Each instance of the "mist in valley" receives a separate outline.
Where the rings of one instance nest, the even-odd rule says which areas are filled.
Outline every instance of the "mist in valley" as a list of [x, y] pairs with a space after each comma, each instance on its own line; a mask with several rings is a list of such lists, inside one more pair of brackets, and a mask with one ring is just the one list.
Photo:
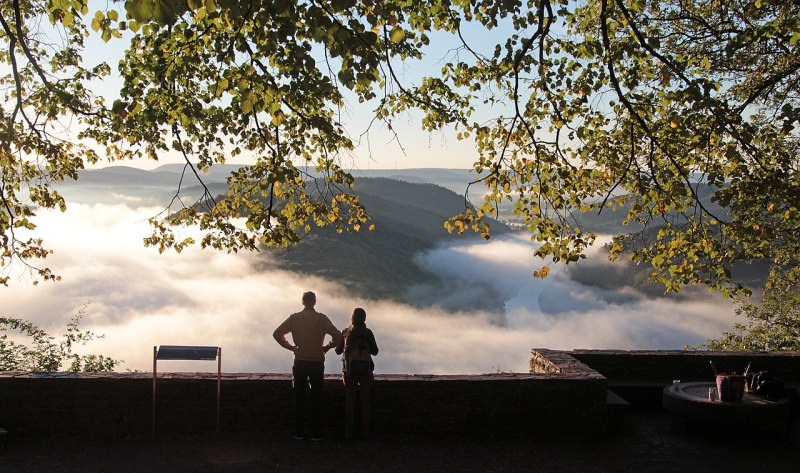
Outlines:
[[[39, 211], [36, 233], [54, 253], [45, 261], [63, 280], [32, 285], [22, 266], [15, 266], [11, 286], [1, 290], [2, 316], [29, 319], [52, 335], [61, 335], [71, 316], [87, 303], [81, 327], [106, 336], [77, 351], [104, 354], [123, 360], [120, 370], [151, 370], [153, 345], [213, 345], [222, 347], [224, 372], [289, 372], [292, 356], [272, 339], [272, 330], [290, 314], [301, 309], [301, 293], [311, 290], [317, 293], [317, 310], [327, 314], [339, 329], [346, 327], [354, 307], [363, 307], [381, 348], [375, 366], [378, 373], [454, 374], [505, 371], [526, 372], [531, 348], [673, 349], [702, 342], [729, 328], [735, 319], [733, 303], [699, 288], [665, 298], [662, 289], [631, 280], [632, 267], [608, 262], [601, 240], [578, 265], [552, 265], [548, 279], [533, 279], [533, 271], [545, 263], [532, 255], [534, 248], [526, 233], [499, 228], [488, 243], [478, 238], [451, 238], [437, 226], [464, 201], [452, 192], [469, 179], [465, 170], [403, 170], [398, 179], [428, 184], [403, 184], [396, 180], [358, 181], [379, 227], [376, 232], [348, 238], [340, 245], [336, 235], [315, 239], [314, 246], [302, 245], [293, 253], [228, 253], [191, 247], [179, 254], [144, 247], [143, 239], [151, 234], [147, 220], [159, 214], [171, 197], [179, 170], [165, 166], [153, 172], [121, 167], [83, 173], [80, 180], [62, 189], [70, 203], [67, 212]], [[214, 368], [195, 362], [166, 362], [164, 370], [210, 371]], [[225, 168], [208, 178], [207, 185], [224, 190]], [[337, 355], [328, 353], [325, 371], [335, 374], [341, 368]], [[176, 237], [195, 236], [192, 229], [178, 229]], [[312, 254], [318, 264], [300, 264]], [[447, 188], [431, 185], [442, 180]]]
[[[328, 315], [337, 327], [345, 328], [354, 307], [363, 307], [381, 350], [375, 361], [377, 373], [422, 373], [443, 374], [527, 371], [530, 350], [537, 347], [556, 348], [676, 349], [714, 337], [731, 326], [735, 318], [733, 303], [702, 290], [688, 291], [677, 297], [662, 297], [658, 291], [643, 291], [624, 285], [625, 268], [608, 263], [600, 244], [591, 250], [587, 261], [566, 267], [554, 264], [547, 280], [534, 279], [531, 273], [543, 263], [532, 256], [533, 247], [525, 233], [508, 233], [485, 243], [473, 240], [453, 240], [416, 255], [413, 262], [442, 281], [435, 284], [409, 284], [407, 303], [355, 295], [338, 281], [286, 271], [263, 262], [272, 258], [269, 253], [230, 254], [191, 247], [179, 255], [144, 247], [142, 241], [151, 232], [146, 220], [162, 211], [149, 201], [130, 196], [115, 203], [70, 203], [67, 212], [39, 212], [37, 233], [54, 252], [45, 262], [63, 277], [61, 282], [32, 286], [22, 270], [10, 287], [1, 290], [2, 316], [27, 318], [54, 335], [62, 333], [66, 323], [79, 307], [88, 302], [81, 327], [106, 336], [77, 351], [106, 354], [124, 361], [118, 370], [151, 370], [154, 345], [213, 345], [222, 347], [224, 372], [289, 372], [292, 355], [277, 345], [270, 334], [291, 313], [301, 309], [300, 295], [309, 289], [317, 293], [318, 310]], [[212, 371], [213, 367], [196, 362], [166, 362], [162, 370]], [[336, 373], [341, 368], [337, 355], [328, 353], [325, 372]]]

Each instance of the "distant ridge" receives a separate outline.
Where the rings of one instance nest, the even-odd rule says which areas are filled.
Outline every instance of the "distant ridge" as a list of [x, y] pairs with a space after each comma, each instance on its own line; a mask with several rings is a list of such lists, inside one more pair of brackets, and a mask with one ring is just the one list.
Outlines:
[[[172, 163], [162, 165], [152, 170], [144, 170], [124, 165], [115, 165], [97, 169], [80, 170], [78, 181], [69, 181], [65, 184], [72, 186], [80, 186], [85, 184], [115, 186], [175, 187], [184, 169], [185, 164]], [[406, 169], [349, 169], [354, 177], [383, 177], [413, 183], [427, 183], [439, 185], [463, 196], [469, 182], [475, 180], [475, 172], [469, 169], [445, 168], [408, 168]], [[231, 173], [248, 165], [236, 164], [217, 164], [208, 169], [206, 173], [199, 172], [205, 184], [224, 183]], [[199, 185], [200, 183], [191, 171], [187, 170], [184, 179], [184, 184], [188, 186]], [[306, 169], [309, 175], [316, 176], [316, 171]]]

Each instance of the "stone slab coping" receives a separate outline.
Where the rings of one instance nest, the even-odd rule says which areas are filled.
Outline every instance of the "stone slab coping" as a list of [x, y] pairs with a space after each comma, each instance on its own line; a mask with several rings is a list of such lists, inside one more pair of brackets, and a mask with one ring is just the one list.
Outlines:
[[[456, 381], [514, 381], [540, 379], [571, 379], [591, 377], [586, 375], [580, 376], [573, 373], [560, 374], [510, 373], [438, 375], [432, 374], [375, 374], [375, 381], [429, 382]], [[43, 373], [20, 372], [0, 372], [0, 379], [133, 379], [152, 380], [152, 372], [130, 372], [126, 373], [114, 372], [92, 373], [64, 373], [60, 372]], [[259, 381], [270, 381], [291, 380], [291, 373], [221, 373], [222, 381], [242, 380]], [[216, 380], [217, 372], [158, 372], [158, 379], [182, 379], [186, 380], [199, 379]], [[326, 380], [341, 380], [341, 374], [325, 374]]]
[[720, 357], [800, 357], [800, 352], [784, 351], [765, 351], [761, 352], [739, 351], [716, 351], [694, 350], [644, 350], [594, 349], [574, 349], [563, 352], [578, 355], [584, 354], [589, 355], [628, 356], [642, 356], [646, 355], [661, 356], [677, 356]]
[[573, 357], [571, 352], [544, 348], [534, 348], [531, 352], [531, 371], [537, 373], [545, 373], [564, 377], [601, 379], [605, 377], [584, 363]]

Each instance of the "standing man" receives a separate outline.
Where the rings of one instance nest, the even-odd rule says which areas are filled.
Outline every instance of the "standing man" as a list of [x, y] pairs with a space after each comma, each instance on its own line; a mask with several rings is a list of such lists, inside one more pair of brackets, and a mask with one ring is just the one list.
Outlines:
[[[297, 439], [306, 438], [306, 428], [310, 428], [312, 441], [324, 439], [321, 429], [322, 399], [325, 353], [339, 344], [342, 339], [341, 333], [324, 314], [315, 311], [316, 295], [309, 291], [302, 295], [303, 310], [291, 315], [274, 330], [273, 336], [280, 345], [294, 353], [293, 378], [296, 423], [293, 437]], [[309, 385], [311, 406], [310, 418], [307, 422], [305, 403]], [[323, 345], [326, 333], [333, 339], [327, 345]], [[286, 335], [291, 333], [293, 344], [286, 339]]]

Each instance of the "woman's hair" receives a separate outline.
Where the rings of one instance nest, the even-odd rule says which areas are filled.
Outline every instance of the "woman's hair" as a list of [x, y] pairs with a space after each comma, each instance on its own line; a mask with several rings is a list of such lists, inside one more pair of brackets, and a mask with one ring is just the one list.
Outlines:
[[351, 327], [360, 324], [365, 324], [366, 318], [366, 311], [362, 308], [355, 308], [351, 317]]
[[[365, 323], [366, 317], [366, 311], [362, 308], [355, 308], [351, 317], [351, 323], [346, 338], [349, 339], [351, 335], [362, 336], [366, 333], [367, 328]], [[348, 343], [348, 339], [345, 342], [346, 346]]]

